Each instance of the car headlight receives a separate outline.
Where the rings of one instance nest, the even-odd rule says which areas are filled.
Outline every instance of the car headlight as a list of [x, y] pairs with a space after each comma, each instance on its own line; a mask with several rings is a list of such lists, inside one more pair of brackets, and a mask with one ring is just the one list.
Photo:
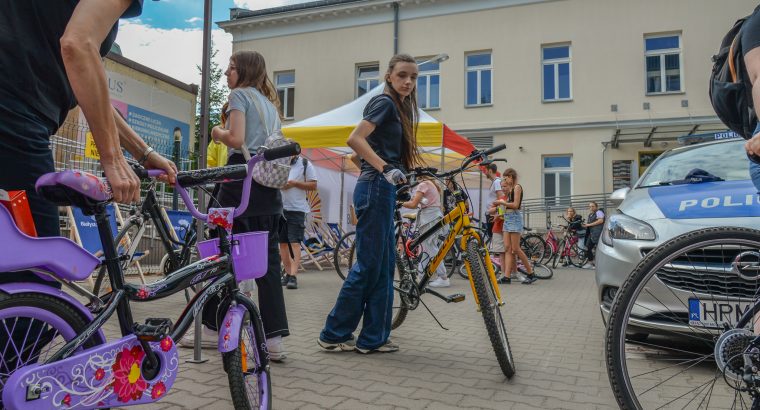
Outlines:
[[614, 214], [609, 217], [605, 224], [602, 234], [602, 242], [609, 246], [613, 246], [613, 239], [640, 240], [645, 240], [652, 241], [656, 239], [656, 235], [654, 229], [647, 223], [623, 214]]

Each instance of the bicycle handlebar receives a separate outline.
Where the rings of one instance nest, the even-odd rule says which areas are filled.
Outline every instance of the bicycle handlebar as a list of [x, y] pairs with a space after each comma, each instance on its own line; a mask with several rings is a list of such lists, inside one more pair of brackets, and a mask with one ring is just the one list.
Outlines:
[[[197, 182], [205, 183], [210, 178], [214, 179], [218, 176], [236, 176], [241, 175], [241, 171], [245, 170], [243, 177], [243, 190], [240, 204], [235, 208], [234, 217], [238, 217], [246, 211], [249, 203], [253, 167], [262, 160], [270, 161], [275, 159], [298, 155], [301, 153], [300, 144], [294, 143], [275, 148], [260, 150], [258, 154], [250, 158], [245, 165], [241, 164], [203, 170], [183, 172], [179, 173], [175, 186], [189, 211], [195, 218], [207, 221], [208, 215], [200, 213], [193, 202], [184, 186], [193, 186]], [[165, 174], [164, 170], [143, 170], [134, 170], [141, 179], [154, 178]], [[242, 178], [225, 178], [224, 181], [238, 180]], [[185, 174], [186, 178], [181, 178], [179, 174]], [[189, 183], [183, 186], [183, 181]], [[198, 175], [200, 173], [205, 175]]]

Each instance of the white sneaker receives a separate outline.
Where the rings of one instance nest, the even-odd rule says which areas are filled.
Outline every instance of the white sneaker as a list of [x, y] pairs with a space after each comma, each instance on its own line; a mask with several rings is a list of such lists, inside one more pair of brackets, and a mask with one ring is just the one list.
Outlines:
[[516, 274], [516, 279], [520, 282], [524, 282], [527, 277], [525, 275], [518, 271]]
[[[218, 348], [218, 333], [208, 328], [204, 325], [202, 325], [201, 340], [201, 348]], [[192, 326], [190, 331], [187, 332], [180, 340], [178, 345], [185, 348], [194, 348], [194, 326]]]
[[284, 347], [284, 344], [281, 336], [277, 336], [266, 340], [267, 348], [269, 355], [270, 360], [277, 362], [280, 362], [286, 358], [287, 358], [287, 353]]
[[594, 265], [590, 263], [587, 263], [581, 268], [586, 269], [595, 269], [595, 267]]
[[434, 280], [427, 285], [430, 287], [436, 288], [441, 287], [450, 287], [450, 280], [447, 278], [439, 277]]

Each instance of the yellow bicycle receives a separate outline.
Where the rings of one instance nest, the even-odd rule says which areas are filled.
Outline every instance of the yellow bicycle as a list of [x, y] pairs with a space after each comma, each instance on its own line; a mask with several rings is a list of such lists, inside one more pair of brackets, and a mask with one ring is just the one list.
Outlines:
[[[481, 313], [493, 348], [502, 371], [510, 379], [515, 373], [515, 366], [500, 308], [504, 305], [488, 250], [480, 234], [472, 225], [467, 210], [468, 197], [464, 189], [455, 181], [455, 177], [465, 171], [475, 160], [486, 160], [489, 155], [507, 148], [504, 144], [484, 151], [475, 151], [465, 159], [459, 168], [445, 173], [437, 174], [437, 170], [430, 168], [419, 168], [412, 171], [408, 176], [410, 184], [399, 191], [407, 190], [414, 185], [418, 177], [425, 176], [449, 182], [444, 190], [444, 198], [453, 198], [453, 207], [439, 222], [434, 224], [405, 243], [397, 253], [397, 272], [394, 281], [395, 298], [394, 305], [393, 329], [398, 328], [403, 322], [409, 311], [416, 309], [420, 303], [427, 308], [421, 300], [422, 294], [431, 294], [449, 303], [456, 303], [465, 300], [465, 294], [443, 295], [427, 287], [428, 283], [441, 263], [460, 236], [460, 247], [465, 255], [465, 265], [471, 287], [478, 309]], [[418, 252], [415, 251], [422, 242], [434, 235], [439, 235], [446, 227], [450, 227], [445, 239], [437, 254], [431, 257], [418, 281]]]

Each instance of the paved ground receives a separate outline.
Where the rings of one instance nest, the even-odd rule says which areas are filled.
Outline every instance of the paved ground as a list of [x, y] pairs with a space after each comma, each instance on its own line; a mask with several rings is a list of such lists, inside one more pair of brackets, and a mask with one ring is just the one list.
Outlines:
[[[430, 296], [424, 298], [449, 331], [441, 329], [422, 307], [411, 313], [401, 328], [394, 331], [392, 338], [402, 346], [398, 353], [363, 356], [355, 353], [330, 353], [320, 351], [316, 344], [316, 338], [335, 299], [341, 282], [333, 271], [303, 273], [299, 277], [300, 290], [285, 290], [292, 336], [285, 338], [290, 355], [285, 364], [272, 364], [274, 409], [460, 409], [464, 408], [507, 409], [576, 409], [615, 408], [603, 362], [603, 330], [594, 294], [593, 270], [558, 269], [553, 279], [526, 286], [519, 284], [501, 285], [508, 298], [504, 312], [510, 340], [517, 365], [517, 375], [509, 381], [501, 373], [490, 345], [480, 314], [476, 312], [467, 281], [453, 277], [451, 293], [464, 292], [468, 299], [462, 303], [448, 305]], [[226, 375], [222, 370], [220, 356], [215, 350], [203, 350], [209, 361], [201, 365], [185, 363], [170, 394], [157, 404], [143, 407], [152, 409], [179, 408], [231, 409]], [[136, 320], [150, 315], [148, 311], [179, 314], [184, 300], [178, 297], [148, 305], [135, 304]], [[192, 349], [182, 349], [183, 360], [192, 357]]]

